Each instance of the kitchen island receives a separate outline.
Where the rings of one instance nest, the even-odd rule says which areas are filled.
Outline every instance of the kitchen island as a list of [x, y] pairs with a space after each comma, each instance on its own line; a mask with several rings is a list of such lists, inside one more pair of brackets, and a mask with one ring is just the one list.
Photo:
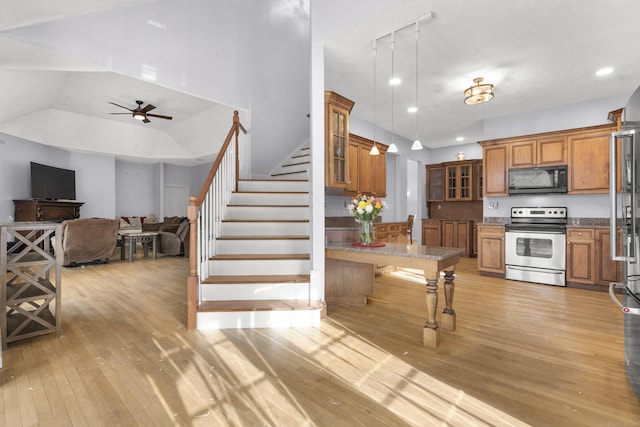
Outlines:
[[456, 314], [453, 308], [454, 280], [455, 268], [464, 249], [389, 243], [382, 247], [354, 247], [351, 242], [330, 242], [325, 246], [325, 297], [328, 305], [344, 303], [366, 303], [366, 295], [373, 293], [375, 265], [382, 264], [423, 270], [426, 283], [426, 296], [427, 320], [423, 330], [423, 345], [436, 349], [439, 341], [439, 329], [436, 319], [438, 281], [440, 277], [440, 272], [444, 271], [445, 306], [442, 317], [442, 329], [455, 331]]

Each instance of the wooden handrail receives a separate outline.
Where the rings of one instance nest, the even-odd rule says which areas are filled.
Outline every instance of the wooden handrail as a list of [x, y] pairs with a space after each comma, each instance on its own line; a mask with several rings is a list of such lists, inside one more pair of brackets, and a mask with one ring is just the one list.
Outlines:
[[239, 112], [234, 110], [233, 123], [225, 140], [207, 177], [198, 196], [191, 196], [189, 199], [189, 204], [187, 213], [190, 226], [189, 231], [189, 271], [187, 279], [187, 330], [195, 330], [197, 326], [197, 312], [199, 279], [198, 238], [198, 219], [201, 208], [221, 165], [233, 136], [235, 133], [235, 189], [237, 192], [239, 177], [239, 132], [241, 131], [246, 134], [246, 130], [239, 120]]
[[246, 134], [246, 130], [239, 120], [239, 115], [238, 111], [234, 111], [233, 123], [225, 140], [211, 169], [207, 178], [204, 183], [196, 200], [196, 204], [199, 208], [202, 204], [210, 186], [216, 174], [228, 147], [234, 134], [236, 135], [236, 140], [235, 138], [236, 146], [235, 154], [236, 162], [236, 190], [237, 188], [239, 159], [238, 140], [238, 135], [240, 131]]

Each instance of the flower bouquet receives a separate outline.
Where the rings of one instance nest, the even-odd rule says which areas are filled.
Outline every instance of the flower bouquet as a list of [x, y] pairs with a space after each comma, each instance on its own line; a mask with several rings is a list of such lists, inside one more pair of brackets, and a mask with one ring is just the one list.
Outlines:
[[377, 216], [381, 213], [385, 206], [385, 203], [382, 199], [361, 194], [358, 194], [355, 198], [351, 199], [347, 207], [350, 214], [354, 217], [356, 222], [360, 223], [362, 227], [360, 238], [360, 243], [364, 245], [372, 245], [374, 242], [373, 236], [374, 232], [373, 227], [373, 222]]

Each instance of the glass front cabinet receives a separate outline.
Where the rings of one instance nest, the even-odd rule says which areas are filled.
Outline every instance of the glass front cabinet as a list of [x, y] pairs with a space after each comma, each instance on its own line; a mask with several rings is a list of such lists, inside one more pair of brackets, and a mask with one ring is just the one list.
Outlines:
[[325, 187], [332, 189], [343, 190], [347, 188], [351, 180], [349, 173], [349, 115], [354, 103], [346, 98], [334, 92], [327, 91], [325, 94], [325, 144], [326, 150], [325, 163]]
[[447, 165], [445, 169], [446, 183], [446, 193], [445, 200], [449, 201], [458, 200], [473, 200], [473, 166], [474, 166], [472, 162], [466, 162], [454, 165]]

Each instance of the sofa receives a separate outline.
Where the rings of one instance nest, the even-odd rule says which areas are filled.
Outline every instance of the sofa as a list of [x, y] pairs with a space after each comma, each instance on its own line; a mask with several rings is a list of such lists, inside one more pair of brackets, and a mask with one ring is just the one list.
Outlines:
[[120, 224], [120, 231], [131, 231], [133, 232], [138, 231], [158, 231], [159, 224], [157, 218], [154, 214], [150, 214], [146, 216], [120, 216], [116, 217]]
[[183, 256], [189, 256], [189, 231], [190, 227], [188, 218], [184, 217], [165, 217], [158, 230], [159, 234], [158, 238], [159, 248], [159, 252], [166, 255]]
[[119, 221], [115, 219], [99, 218], [83, 218], [63, 221], [62, 226], [62, 236], [63, 266], [69, 266], [84, 263], [108, 261], [112, 257], [118, 241]]

